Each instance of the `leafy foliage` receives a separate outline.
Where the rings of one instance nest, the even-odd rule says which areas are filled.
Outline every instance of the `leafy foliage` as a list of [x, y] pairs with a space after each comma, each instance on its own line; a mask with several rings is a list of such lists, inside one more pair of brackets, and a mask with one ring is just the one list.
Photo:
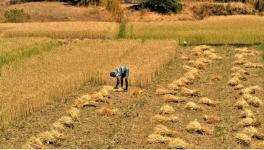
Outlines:
[[30, 20], [30, 16], [22, 9], [18, 9], [16, 8], [14, 9], [10, 9], [5, 11], [4, 16], [6, 18], [6, 22], [24, 22], [28, 20], [29, 18]]
[[173, 12], [174, 13], [179, 11], [182, 10], [182, 4], [178, 1], [180, 0], [147, 0], [145, 1], [141, 1], [140, 4], [142, 8], [147, 8], [151, 10], [151, 11], [155, 11], [161, 13], [169, 13]]

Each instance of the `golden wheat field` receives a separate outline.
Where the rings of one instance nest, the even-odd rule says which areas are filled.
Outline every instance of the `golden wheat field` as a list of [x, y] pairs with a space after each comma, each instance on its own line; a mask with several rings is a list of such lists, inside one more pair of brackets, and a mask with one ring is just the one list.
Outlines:
[[[0, 9], [24, 8], [31, 16], [31, 22], [23, 23], [0, 23], [0, 148], [51, 149], [75, 149], [79, 148], [88, 149], [180, 149], [264, 149], [264, 141], [264, 20], [263, 16], [227, 16], [209, 17], [202, 20], [180, 20], [173, 17], [191, 16], [185, 12], [169, 16], [152, 13], [141, 11], [136, 12], [140, 16], [132, 16], [134, 20], [157, 20], [148, 22], [129, 22], [129, 16], [125, 10], [122, 22], [99, 22], [86, 20], [113, 20], [113, 18], [99, 18], [105, 15], [109, 17], [110, 13], [104, 15], [105, 9], [94, 7], [77, 7], [59, 2], [32, 2], [5, 6], [0, 4]], [[110, 78], [110, 72], [115, 71], [118, 66], [129, 66], [128, 91], [124, 90], [121, 86], [115, 90], [116, 78]], [[0, 10], [0, 22], [3, 18], [4, 10]], [[33, 22], [37, 20], [42, 22]]]
[[[78, 89], [84, 82], [94, 82], [98, 84], [107, 83], [111, 83], [109, 76], [109, 72], [115, 70], [115, 66], [126, 65], [130, 67], [132, 71], [130, 81], [132, 84], [142, 86], [150, 83], [155, 74], [166, 64], [173, 60], [176, 51], [177, 45], [174, 41], [140, 41], [122, 40], [118, 41], [104, 40], [86, 40], [84, 41], [77, 41], [62, 47], [55, 51], [44, 53], [41, 57], [37, 57], [27, 60], [15, 65], [5, 66], [1, 69], [1, 119], [2, 125], [8, 124], [8, 122], [26, 115], [44, 106], [47, 102], [51, 102], [55, 100], [60, 100], [73, 90]], [[162, 55], [159, 51], [163, 51]]]
[[7, 29], [3, 31], [2, 36], [7, 37], [39, 37], [62, 38], [91, 38], [89, 39], [100, 38], [107, 39], [116, 37], [115, 36], [118, 31], [118, 25], [117, 23], [107, 22], [50, 22], [46, 23], [21, 23], [11, 24], [13, 23], [0, 24], [0, 28]]
[[259, 16], [229, 16], [223, 17], [211, 17], [207, 19], [200, 21], [183, 21], [169, 22], [165, 21], [157, 22], [132, 22], [128, 24], [127, 31], [127, 36], [130, 38], [135, 38], [158, 39], [174, 39], [182, 43], [185, 41], [191, 45], [200, 44], [252, 44], [263, 43], [264, 39], [264, 21], [263, 17]]

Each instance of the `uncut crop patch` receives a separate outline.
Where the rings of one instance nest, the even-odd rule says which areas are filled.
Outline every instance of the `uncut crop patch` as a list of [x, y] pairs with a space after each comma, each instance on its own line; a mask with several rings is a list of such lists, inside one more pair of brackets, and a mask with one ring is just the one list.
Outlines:
[[126, 34], [128, 38], [132, 38], [155, 39], [174, 39], [179, 41], [182, 45], [185, 40], [189, 45], [204, 44], [250, 44], [263, 43], [264, 39], [264, 20], [262, 17], [254, 16], [231, 16], [229, 17], [214, 17], [210, 18], [200, 21], [193, 21], [163, 22], [132, 22], [127, 25], [127, 32]]
[[84, 83], [91, 82], [97, 85], [104, 83], [112, 83], [116, 80], [109, 78], [109, 72], [114, 71], [116, 66], [123, 65], [129, 66], [131, 71], [129, 81], [132, 85], [145, 85], [151, 82], [153, 77], [168, 63], [174, 59], [177, 46], [176, 42], [172, 41], [160, 41], [120, 40], [116, 41], [110, 40], [85, 40], [71, 43], [55, 51], [51, 51], [42, 55], [41, 57], [33, 57], [15, 64], [9, 65], [2, 68], [2, 73], [0, 81], [0, 119], [3, 124], [0, 124], [3, 126], [8, 125], [11, 120], [13, 121], [25, 116], [44, 106], [47, 103], [56, 100], [61, 100], [80, 88]]
[[0, 24], [0, 28], [4, 28], [3, 33], [2, 33], [4, 37], [40, 37], [61, 38], [86, 38], [93, 39], [102, 38], [104, 39], [113, 38], [117, 35], [119, 25], [117, 23], [105, 22], [50, 22], [48, 23], [15, 23], [17, 24], [11, 23], [4, 23]]

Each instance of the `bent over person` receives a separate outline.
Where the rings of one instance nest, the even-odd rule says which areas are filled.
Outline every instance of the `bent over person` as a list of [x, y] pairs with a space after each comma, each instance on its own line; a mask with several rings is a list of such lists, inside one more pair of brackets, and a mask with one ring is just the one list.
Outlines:
[[111, 77], [115, 77], [117, 79], [117, 83], [116, 84], [115, 89], [118, 89], [118, 87], [121, 79], [121, 88], [123, 88], [123, 80], [125, 77], [125, 85], [126, 83], [124, 90], [125, 91], [129, 90], [128, 89], [128, 82], [129, 72], [129, 68], [126, 66], [120, 66], [122, 67], [117, 67], [115, 72], [111, 72], [110, 75]]

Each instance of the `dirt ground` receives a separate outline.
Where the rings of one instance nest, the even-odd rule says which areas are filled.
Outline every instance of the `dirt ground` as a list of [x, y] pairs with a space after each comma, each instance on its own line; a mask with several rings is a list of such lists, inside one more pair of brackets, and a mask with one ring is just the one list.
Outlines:
[[[183, 55], [194, 59], [195, 57], [189, 55], [192, 47], [182, 48], [178, 50], [178, 55], [175, 61], [168, 65], [168, 67], [157, 77], [153, 83], [143, 88], [144, 93], [136, 96], [132, 94], [133, 90], [137, 87], [132, 87], [127, 93], [119, 92], [114, 92], [111, 96], [107, 103], [101, 103], [99, 107], [86, 107], [81, 110], [81, 116], [79, 122], [76, 123], [73, 129], [68, 129], [65, 133], [65, 138], [61, 140], [55, 145], [48, 145], [49, 148], [168, 148], [168, 145], [164, 143], [158, 143], [152, 144], [147, 141], [149, 135], [153, 133], [153, 129], [158, 124], [152, 121], [152, 117], [159, 114], [161, 106], [168, 104], [175, 109], [175, 115], [179, 118], [179, 122], [173, 123], [164, 123], [165, 126], [174, 131], [177, 137], [183, 139], [187, 144], [186, 148], [253, 148], [254, 144], [262, 141], [255, 139], [252, 140], [252, 144], [248, 146], [241, 145], [235, 140], [235, 135], [240, 129], [236, 128], [237, 123], [242, 119], [239, 116], [242, 110], [235, 109], [234, 105], [239, 97], [239, 91], [234, 90], [233, 87], [228, 86], [227, 83], [231, 77], [231, 73], [230, 69], [234, 66], [235, 47], [227, 46], [213, 47], [218, 55], [224, 59], [215, 61], [201, 72], [200, 78], [196, 80], [193, 84], [187, 86], [191, 89], [196, 89], [200, 91], [201, 95], [218, 102], [215, 107], [206, 106], [202, 105], [203, 111], [186, 110], [184, 107], [187, 102], [197, 102], [201, 97], [189, 97], [186, 102], [174, 103], [168, 103], [163, 100], [162, 97], [155, 94], [156, 89], [160, 87], [165, 87], [174, 80], [179, 78], [186, 72], [181, 65], [188, 64], [188, 61], [180, 59]], [[36, 113], [14, 125], [0, 132], [0, 148], [20, 148], [31, 136], [42, 132], [48, 129], [50, 124], [63, 115], [73, 102], [76, 97], [84, 93], [91, 93], [101, 88], [97, 86], [86, 85], [80, 92], [65, 100], [65, 103], [61, 104], [50, 105]], [[245, 69], [251, 73], [247, 80], [243, 81], [243, 85], [248, 86], [258, 85], [264, 87], [264, 81], [263, 79], [264, 69]], [[188, 123], [194, 120], [200, 121], [201, 125], [211, 131], [210, 134], [202, 134], [190, 133], [185, 130]], [[97, 114], [96, 110], [103, 106], [119, 109], [119, 113], [113, 116], [102, 116]], [[255, 108], [250, 106], [256, 117], [259, 122], [263, 124], [264, 118], [263, 113], [264, 107]], [[215, 115], [221, 118], [220, 122], [209, 124], [204, 121], [204, 115]], [[263, 63], [262, 58], [250, 57], [249, 61], [256, 63]], [[259, 133], [264, 133], [263, 125], [262, 124], [257, 127]], [[260, 99], [264, 99], [264, 92], [255, 93]], [[211, 80], [217, 76], [219, 80]]]

